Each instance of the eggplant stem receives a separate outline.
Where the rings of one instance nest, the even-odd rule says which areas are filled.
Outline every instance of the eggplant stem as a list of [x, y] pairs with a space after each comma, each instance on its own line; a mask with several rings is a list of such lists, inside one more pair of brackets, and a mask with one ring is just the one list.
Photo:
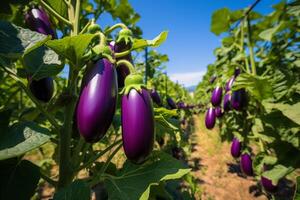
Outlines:
[[122, 65], [126, 65], [128, 68], [130, 72], [130, 74], [133, 74], [135, 71], [135, 69], [132, 63], [127, 60], [123, 59], [118, 61], [117, 60], [116, 67], [120, 67]]
[[106, 35], [110, 33], [114, 30], [118, 28], [127, 29], [129, 28], [124, 24], [122, 23], [118, 23], [112, 26], [103, 32], [106, 34]]

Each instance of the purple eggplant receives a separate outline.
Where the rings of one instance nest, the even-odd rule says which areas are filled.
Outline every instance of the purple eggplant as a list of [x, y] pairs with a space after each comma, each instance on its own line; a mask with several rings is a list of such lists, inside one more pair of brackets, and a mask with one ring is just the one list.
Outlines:
[[162, 104], [161, 98], [160, 97], [158, 93], [155, 89], [152, 89], [150, 93], [152, 99], [154, 103], [155, 103], [159, 106], [163, 105]]
[[230, 93], [226, 93], [224, 97], [223, 103], [223, 107], [224, 111], [229, 111], [231, 108], [231, 94]]
[[172, 109], [176, 109], [177, 107], [175, 103], [171, 97], [167, 97], [167, 102], [168, 106]]
[[47, 35], [51, 35], [53, 40], [56, 36], [55, 33], [51, 27], [51, 24], [49, 18], [46, 13], [41, 7], [36, 7], [38, 8], [33, 8], [29, 10], [28, 11], [25, 15], [25, 22], [29, 29]]
[[84, 137], [87, 142], [95, 142], [99, 140], [104, 136], [112, 122], [116, 107], [117, 97], [118, 92], [117, 81], [116, 73], [115, 68], [107, 59], [101, 59], [94, 63], [89, 63], [86, 74], [84, 75], [82, 85], [82, 89], [77, 108], [77, 124], [80, 134]]
[[217, 106], [219, 106], [222, 100], [222, 88], [218, 86], [213, 90], [211, 98], [211, 101], [212, 105]]
[[[49, 18], [44, 10], [40, 7], [37, 8], [33, 8], [27, 11], [25, 15], [25, 22], [28, 27], [29, 28], [34, 31], [47, 35], [51, 35], [54, 40], [56, 37], [55, 33], [51, 27], [51, 24]], [[46, 77], [39, 80], [31, 80], [31, 78], [29, 78], [29, 86], [30, 90], [35, 97], [39, 100], [45, 102], [49, 102], [53, 95], [54, 89], [53, 79], [50, 77]]]
[[213, 81], [215, 81], [217, 77], [215, 76], [211, 76], [210, 81], [211, 84], [215, 82]]
[[185, 103], [181, 101], [177, 103], [177, 108], [182, 109], [189, 108], [189, 106], [187, 105], [185, 105]]
[[225, 88], [226, 92], [230, 91], [233, 84], [235, 80], [235, 78], [233, 75], [227, 82]]
[[231, 146], [231, 154], [234, 158], [238, 158], [241, 154], [241, 143], [237, 138], [233, 138]]
[[41, 101], [46, 102], [50, 101], [53, 95], [54, 89], [53, 79], [51, 77], [47, 77], [39, 80], [30, 80], [29, 83], [29, 87], [31, 92], [37, 99]]
[[237, 77], [240, 73], [240, 69], [238, 68], [236, 68], [234, 72], [234, 77]]
[[239, 111], [243, 109], [246, 106], [247, 102], [247, 97], [245, 89], [240, 89], [238, 90], [233, 92], [232, 94], [231, 101], [231, 105], [233, 109], [234, 107], [234, 109]]
[[267, 192], [273, 193], [277, 191], [278, 188], [277, 185], [274, 185], [271, 180], [263, 176], [261, 178], [261, 183], [264, 188]]
[[207, 129], [211, 129], [214, 128], [215, 123], [216, 121], [216, 117], [215, 113], [214, 108], [209, 108], [206, 113], [205, 120], [205, 124]]
[[247, 153], [245, 153], [241, 155], [240, 166], [243, 173], [249, 176], [252, 176], [253, 174], [252, 161], [251, 156]]
[[216, 107], [215, 110], [215, 114], [217, 118], [219, 118], [223, 116], [223, 113], [221, 107]]
[[[131, 161], [137, 164], [143, 163], [151, 152], [153, 148], [154, 140], [154, 116], [151, 98], [147, 90], [143, 89], [139, 92], [135, 89], [130, 89], [129, 93], [122, 96], [121, 107], [122, 130], [123, 146], [126, 157]], [[126, 80], [125, 82], [125, 88], [126, 86]]]

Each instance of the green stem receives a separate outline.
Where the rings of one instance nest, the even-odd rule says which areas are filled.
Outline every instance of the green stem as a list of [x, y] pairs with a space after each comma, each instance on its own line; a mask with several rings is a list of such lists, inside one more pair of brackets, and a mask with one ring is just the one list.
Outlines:
[[68, 20], [55, 11], [54, 9], [43, 0], [40, 0], [41, 3], [47, 10], [61, 21], [69, 26], [72, 26], [72, 23]]
[[99, 172], [93, 179], [91, 183], [91, 185], [93, 185], [97, 184], [100, 180], [101, 176], [103, 175], [110, 163], [112, 159], [115, 155], [120, 149], [122, 146], [122, 144], [120, 144], [113, 152], [108, 158], [106, 161], [106, 162], [102, 167]]
[[118, 61], [117, 60], [116, 66], [119, 67], [122, 65], [123, 65], [127, 66], [130, 72], [130, 74], [132, 74], [136, 71], [132, 63], [127, 60], [123, 59]]
[[91, 20], [89, 21], [88, 22], [80, 32], [79, 35], [85, 33], [87, 29], [91, 23], [92, 21]]
[[114, 30], [118, 28], [127, 29], [129, 28], [124, 24], [122, 23], [118, 23], [112, 26], [103, 32], [106, 34], [106, 35], [110, 33]]
[[79, 19], [80, 11], [81, 3], [80, 5], [81, 1], [82, 0], [76, 0], [75, 16], [74, 21], [74, 35], [78, 35], [79, 31], [80, 20]]
[[116, 53], [114, 54], [116, 58], [124, 57], [125, 56], [129, 54], [131, 54], [129, 53], [133, 50], [131, 49], [118, 53]]
[[98, 32], [97, 34], [100, 38], [100, 43], [99, 44], [101, 47], [106, 46], [106, 39], [105, 35], [101, 32]]
[[255, 75], [256, 75], [256, 68], [255, 64], [254, 53], [252, 43], [251, 26], [250, 21], [248, 16], [247, 19], [247, 23], [248, 39], [248, 44], [249, 48], [250, 60], [252, 70], [252, 74]]
[[117, 141], [112, 144], [102, 151], [98, 153], [92, 157], [86, 162], [81, 166], [79, 168], [77, 171], [79, 171], [88, 167], [93, 163], [99, 158], [109, 151], [115, 146], [121, 142], [123, 141], [121, 139]]
[[53, 186], [56, 187], [57, 185], [57, 181], [55, 181], [46, 175], [41, 172], [40, 173], [41, 178], [48, 182], [49, 183]]

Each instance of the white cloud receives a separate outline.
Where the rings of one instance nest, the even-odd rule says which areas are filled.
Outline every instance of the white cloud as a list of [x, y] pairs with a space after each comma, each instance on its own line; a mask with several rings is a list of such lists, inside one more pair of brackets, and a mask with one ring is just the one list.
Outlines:
[[205, 71], [202, 71], [198, 72], [194, 72], [182, 73], [178, 73], [170, 74], [170, 79], [175, 82], [179, 81], [177, 82], [180, 84], [182, 84], [187, 87], [190, 86], [196, 85], [201, 81], [203, 76], [205, 73]]

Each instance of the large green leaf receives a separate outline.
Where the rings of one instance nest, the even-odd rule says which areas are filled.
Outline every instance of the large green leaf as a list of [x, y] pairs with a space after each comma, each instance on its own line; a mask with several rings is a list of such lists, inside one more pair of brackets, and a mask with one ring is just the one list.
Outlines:
[[163, 31], [163, 32], [158, 35], [158, 36], [151, 40], [139, 39], [134, 40], [133, 46], [132, 48], [133, 50], [147, 47], [147, 46], [156, 47], [160, 46], [167, 38], [168, 34], [168, 32], [167, 31]]
[[214, 12], [212, 16], [211, 23], [211, 32], [212, 32], [217, 35], [219, 35], [224, 32], [228, 31], [230, 27], [230, 10], [227, 8], [223, 8]]
[[261, 175], [271, 180], [274, 185], [277, 185], [278, 181], [282, 178], [291, 173], [294, 169], [291, 167], [286, 167], [282, 165], [275, 165], [273, 169], [266, 171]]
[[128, 161], [124, 164], [123, 168], [117, 176], [107, 175], [105, 181], [105, 185], [108, 191], [109, 199], [122, 200], [134, 200], [139, 199], [148, 200], [151, 186], [159, 185], [159, 182], [174, 179], [180, 178], [186, 174], [189, 173], [190, 169], [185, 168], [181, 162], [164, 153], [160, 152], [155, 153], [160, 155], [155, 155], [156, 159], [148, 162], [140, 166], [132, 164]]
[[33, 31], [16, 26], [8, 22], [4, 21], [0, 21], [0, 45], [1, 43], [0, 54], [1, 64], [10, 65], [12, 61], [16, 60], [21, 57], [25, 50], [30, 48], [36, 44], [38, 42], [44, 40], [48, 36]]
[[259, 37], [265, 40], [270, 41], [271, 41], [273, 37], [281, 28], [283, 24], [282, 22], [277, 25], [273, 27], [263, 31], [259, 34]]
[[52, 49], [58, 54], [63, 56], [69, 60], [76, 67], [81, 67], [85, 64], [84, 61], [84, 57], [83, 57], [87, 51], [87, 49], [92, 40], [95, 36], [96, 35], [90, 34], [80, 34], [82, 35], [72, 36], [68, 36], [61, 39], [55, 40], [51, 40], [46, 42], [46, 46], [47, 46]]
[[67, 6], [64, 1], [60, 0], [46, 0], [46, 1], [50, 7], [51, 7], [58, 13], [62, 16], [66, 18], [68, 17], [67, 8]]
[[19, 156], [27, 152], [40, 146], [50, 140], [50, 133], [48, 129], [41, 127], [36, 124], [32, 122], [22, 122], [24, 123], [13, 124], [15, 125], [11, 126], [7, 132], [0, 135], [0, 160], [2, 160], [10, 158]]
[[0, 175], [1, 179], [0, 186], [0, 199], [7, 200], [5, 199], [16, 200], [27, 200], [31, 198], [34, 194], [38, 184], [40, 178], [39, 167], [30, 162], [26, 160], [19, 161], [16, 159], [8, 159], [10, 160], [0, 161]]
[[243, 88], [247, 89], [250, 93], [253, 96], [258, 100], [262, 100], [267, 99], [272, 97], [272, 86], [268, 78], [259, 76], [254, 76], [250, 74], [242, 74], [236, 78], [236, 80], [233, 85], [232, 90], [237, 90]]
[[65, 188], [54, 194], [54, 200], [90, 200], [90, 189], [86, 183], [84, 181], [80, 180], [77, 180]]

